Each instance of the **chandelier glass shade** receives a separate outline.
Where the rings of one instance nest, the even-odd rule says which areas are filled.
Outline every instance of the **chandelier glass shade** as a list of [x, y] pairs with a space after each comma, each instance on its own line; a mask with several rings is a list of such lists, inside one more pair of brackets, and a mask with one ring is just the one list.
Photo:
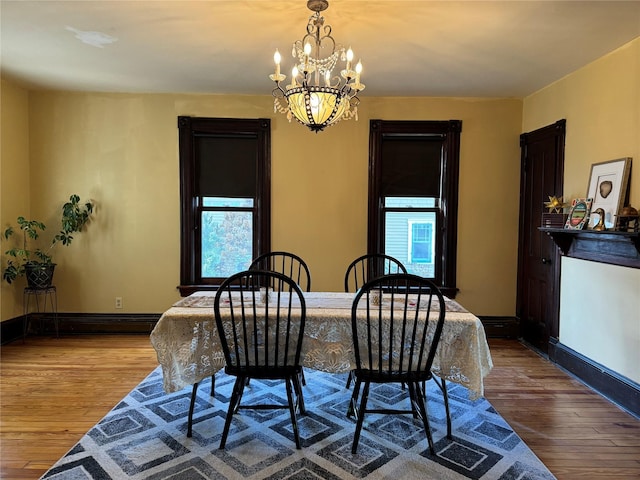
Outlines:
[[[292, 70], [291, 84], [283, 86], [286, 76], [280, 73], [281, 55], [277, 49], [274, 56], [275, 72], [268, 77], [277, 84], [272, 92], [274, 99], [274, 111], [286, 114], [289, 121], [295, 119], [316, 133], [344, 119], [357, 118], [357, 107], [360, 101], [357, 94], [366, 87], [360, 81], [362, 66], [360, 62], [352, 69], [353, 52], [336, 43], [331, 34], [331, 25], [324, 25], [324, 18], [319, 14], [328, 7], [328, 0], [307, 0], [307, 7], [315, 13], [309, 18], [305, 36], [293, 43], [292, 54], [296, 62]], [[338, 73], [333, 72], [339, 61], [345, 62], [345, 68]]]

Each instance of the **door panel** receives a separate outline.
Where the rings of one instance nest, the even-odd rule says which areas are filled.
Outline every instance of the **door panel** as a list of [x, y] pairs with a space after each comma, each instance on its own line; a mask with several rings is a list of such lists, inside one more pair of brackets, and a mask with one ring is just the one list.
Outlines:
[[554, 124], [535, 131], [521, 135], [521, 186], [517, 314], [520, 320], [523, 339], [542, 351], [547, 352], [550, 338], [558, 338], [560, 254], [551, 238], [537, 229], [541, 224], [542, 214], [545, 210], [544, 203], [549, 200], [549, 196], [562, 196], [564, 153], [564, 143], [565, 121], [562, 120]]

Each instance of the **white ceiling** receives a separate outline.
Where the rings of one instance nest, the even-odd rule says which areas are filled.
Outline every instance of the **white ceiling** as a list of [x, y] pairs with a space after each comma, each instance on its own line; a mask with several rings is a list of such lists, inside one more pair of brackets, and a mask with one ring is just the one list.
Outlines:
[[[289, 54], [293, 41], [302, 38], [310, 12], [305, 0], [111, 1], [0, 1], [1, 68], [4, 75], [34, 88], [111, 92], [269, 94], [274, 86], [267, 76], [274, 70], [273, 53], [277, 47], [283, 55], [283, 73], [289, 73], [293, 62]], [[640, 0], [616, 1], [515, 1], [331, 0], [324, 16], [337, 42], [351, 47], [364, 66], [362, 81], [368, 87], [360, 96], [427, 96], [524, 97], [640, 36]]]

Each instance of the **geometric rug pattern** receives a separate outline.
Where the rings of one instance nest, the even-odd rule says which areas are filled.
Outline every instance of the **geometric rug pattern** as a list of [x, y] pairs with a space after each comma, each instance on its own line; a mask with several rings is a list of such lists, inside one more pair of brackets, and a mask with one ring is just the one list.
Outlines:
[[[346, 374], [330, 374], [305, 368], [306, 385], [303, 390], [307, 415], [297, 415], [302, 449], [296, 450], [288, 410], [242, 410], [234, 416], [225, 449], [218, 448], [234, 378], [218, 371], [213, 398], [208, 380], [200, 384], [195, 408], [192, 439], [185, 436], [191, 388], [167, 395], [162, 389], [162, 368], [158, 367], [95, 426], [41, 478], [63, 480], [166, 480], [243, 479], [333, 480], [356, 479], [407, 480], [413, 479], [550, 480], [555, 478], [496, 411], [486, 399], [469, 400], [468, 391], [460, 385], [448, 382], [453, 441], [446, 438], [446, 421], [442, 394], [432, 380], [428, 385], [427, 407], [437, 455], [431, 456], [422, 424], [410, 415], [385, 415], [367, 414], [357, 454], [350, 453], [356, 421], [345, 417], [352, 390], [346, 390]], [[243, 402], [286, 403], [286, 391], [282, 382], [251, 380], [244, 393]], [[383, 407], [408, 408], [408, 392], [399, 385], [371, 385], [369, 401]]]

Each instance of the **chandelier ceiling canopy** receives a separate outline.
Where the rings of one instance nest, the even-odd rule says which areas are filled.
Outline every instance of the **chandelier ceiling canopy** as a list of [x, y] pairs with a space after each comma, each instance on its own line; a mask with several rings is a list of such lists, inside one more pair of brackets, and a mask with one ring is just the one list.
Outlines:
[[[293, 43], [292, 54], [295, 60], [290, 84], [283, 86], [286, 76], [280, 72], [281, 55], [277, 49], [274, 55], [275, 73], [268, 77], [277, 84], [272, 92], [274, 99], [274, 111], [286, 114], [289, 121], [293, 118], [316, 133], [344, 119], [357, 118], [357, 107], [360, 101], [357, 94], [366, 87], [360, 81], [362, 66], [360, 60], [353, 68], [353, 53], [351, 49], [346, 50], [343, 46], [335, 42], [330, 25], [325, 25], [324, 18], [320, 13], [328, 8], [328, 0], [307, 0], [307, 7], [314, 12], [309, 18], [305, 35]], [[344, 68], [334, 74], [334, 69], [340, 61], [345, 63]]]

